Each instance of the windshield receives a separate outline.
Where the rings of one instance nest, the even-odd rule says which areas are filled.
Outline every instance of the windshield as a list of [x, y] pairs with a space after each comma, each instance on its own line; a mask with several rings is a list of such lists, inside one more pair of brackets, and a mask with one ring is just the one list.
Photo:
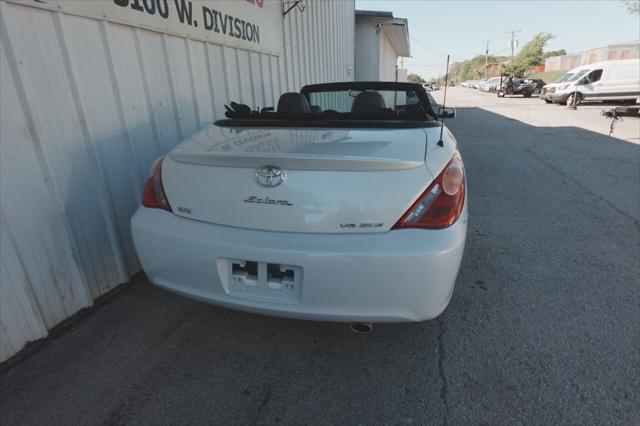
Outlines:
[[584, 69], [577, 72], [572, 76], [565, 81], [567, 81], [571, 82], [576, 80], [578, 79], [588, 72], [588, 70]]
[[392, 90], [367, 90], [363, 91], [351, 90], [339, 90], [337, 91], [309, 92], [309, 100], [311, 105], [320, 107], [321, 111], [335, 111], [341, 113], [372, 113], [372, 114], [404, 111], [408, 106], [420, 104], [420, 100], [414, 90], [404, 90], [400, 91]]
[[556, 83], [559, 83], [567, 81], [571, 76], [575, 75], [572, 73], [566, 73], [557, 80], [556, 79]]

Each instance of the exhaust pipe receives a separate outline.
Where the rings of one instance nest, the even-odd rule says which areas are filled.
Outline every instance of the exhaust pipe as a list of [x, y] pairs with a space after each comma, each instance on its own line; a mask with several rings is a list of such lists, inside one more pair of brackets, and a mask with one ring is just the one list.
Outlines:
[[373, 329], [373, 324], [371, 323], [352, 323], [350, 327], [352, 331], [358, 334], [370, 334]]

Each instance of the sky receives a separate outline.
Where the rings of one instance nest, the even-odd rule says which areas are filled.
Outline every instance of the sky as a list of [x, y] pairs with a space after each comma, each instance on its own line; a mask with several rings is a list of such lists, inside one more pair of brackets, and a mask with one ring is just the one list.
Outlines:
[[515, 31], [520, 48], [537, 33], [548, 32], [555, 36], [547, 45], [546, 50], [557, 50], [563, 48], [569, 53], [576, 53], [594, 47], [640, 40], [640, 17], [628, 13], [623, 2], [619, 0], [595, 1], [591, 0], [521, 1], [512, 0], [474, 1], [453, 0], [447, 1], [417, 0], [356, 0], [356, 9], [390, 11], [397, 17], [408, 19], [412, 59], [404, 59], [404, 66], [412, 73], [416, 73], [427, 79], [444, 74], [447, 53], [451, 55], [451, 62], [467, 59], [483, 53], [489, 40], [489, 54], [509, 55], [508, 40], [511, 30]]

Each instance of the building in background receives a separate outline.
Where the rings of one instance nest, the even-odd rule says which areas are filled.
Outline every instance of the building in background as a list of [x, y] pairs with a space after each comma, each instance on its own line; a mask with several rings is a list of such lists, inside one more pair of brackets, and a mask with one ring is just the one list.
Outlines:
[[407, 19], [401, 18], [394, 18], [392, 12], [355, 10], [355, 81], [406, 81], [406, 70], [398, 70], [398, 57], [410, 57], [410, 48], [408, 24]]
[[547, 58], [545, 62], [545, 71], [568, 70], [580, 66], [608, 60], [633, 59], [640, 57], [640, 43], [635, 43], [631, 43], [610, 45], [591, 49], [582, 52], [578, 54], [555, 56]]
[[581, 65], [591, 64], [597, 62], [610, 60], [629, 59], [635, 59], [640, 57], [640, 43], [636, 43], [618, 44], [605, 46], [587, 50], [581, 53]]
[[[0, 0], [0, 238], [0, 363], [19, 351], [26, 343], [46, 336], [50, 329], [140, 271], [130, 235], [129, 220], [138, 205], [152, 162], [186, 137], [224, 116], [224, 106], [232, 100], [253, 106], [274, 106], [280, 93], [299, 90], [304, 84], [354, 80], [354, 0], [329, 1], [306, 0], [283, 17], [286, 4], [280, 0], [195, 1], [122, 1]], [[408, 41], [396, 41], [407, 30], [395, 30], [390, 19], [384, 33], [396, 53], [408, 55]]]

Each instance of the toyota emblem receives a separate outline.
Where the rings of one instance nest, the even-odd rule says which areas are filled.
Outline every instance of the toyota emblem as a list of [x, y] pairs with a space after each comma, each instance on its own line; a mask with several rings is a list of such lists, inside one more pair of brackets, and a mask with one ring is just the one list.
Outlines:
[[283, 170], [278, 167], [272, 166], [265, 166], [257, 169], [255, 177], [258, 184], [265, 187], [274, 187], [279, 185], [283, 182], [285, 178], [285, 174]]

